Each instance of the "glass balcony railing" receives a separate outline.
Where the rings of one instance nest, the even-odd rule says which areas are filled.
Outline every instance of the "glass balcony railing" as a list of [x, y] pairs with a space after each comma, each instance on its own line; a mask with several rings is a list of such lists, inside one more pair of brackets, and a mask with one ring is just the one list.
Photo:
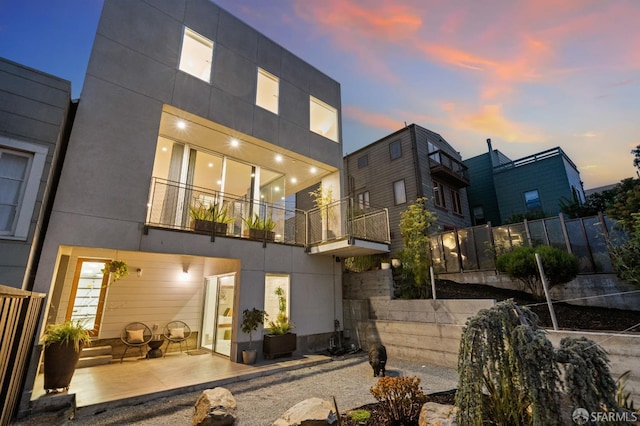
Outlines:
[[218, 236], [246, 238], [307, 246], [337, 239], [353, 237], [372, 241], [390, 243], [390, 235], [387, 210], [369, 208], [362, 210], [354, 209], [352, 200], [346, 199], [332, 203], [327, 206], [306, 211], [279, 204], [266, 203], [239, 196], [154, 178], [151, 187], [146, 222], [147, 226]]

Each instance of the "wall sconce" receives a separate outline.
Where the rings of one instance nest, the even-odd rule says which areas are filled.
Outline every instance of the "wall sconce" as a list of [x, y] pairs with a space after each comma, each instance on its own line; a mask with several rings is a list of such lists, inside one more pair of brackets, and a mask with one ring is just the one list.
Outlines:
[[188, 274], [189, 272], [189, 266], [190, 265], [186, 264], [184, 265], [183, 266], [183, 274]]
[[140, 277], [138, 278], [142, 277], [143, 271], [141, 268], [137, 268], [137, 277]]

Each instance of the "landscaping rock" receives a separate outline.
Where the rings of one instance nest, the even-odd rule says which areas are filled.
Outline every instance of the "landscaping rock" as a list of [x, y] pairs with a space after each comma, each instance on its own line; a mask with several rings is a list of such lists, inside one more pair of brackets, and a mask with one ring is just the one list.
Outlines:
[[330, 402], [317, 398], [311, 398], [300, 402], [289, 409], [278, 419], [273, 424], [273, 426], [320, 426], [337, 424], [337, 416], [333, 406]]
[[222, 426], [233, 425], [236, 420], [237, 405], [235, 399], [229, 390], [221, 387], [217, 387], [213, 389], [208, 389], [203, 392], [195, 403], [195, 409], [192, 421], [192, 426]]
[[418, 424], [420, 426], [457, 426], [457, 407], [450, 405], [445, 405], [432, 402], [428, 402], [423, 405], [420, 414]]

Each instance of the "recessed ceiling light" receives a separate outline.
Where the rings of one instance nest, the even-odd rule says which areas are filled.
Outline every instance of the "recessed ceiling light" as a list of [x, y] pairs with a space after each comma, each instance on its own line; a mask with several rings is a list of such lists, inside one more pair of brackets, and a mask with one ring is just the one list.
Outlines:
[[317, 172], [317, 168], [315, 167], [311, 167], [310, 170], [311, 173], [315, 174]]
[[163, 147], [160, 149], [164, 152], [167, 152], [168, 148], [167, 150], [167, 147]]
[[217, 180], [217, 184], [220, 185], [222, 184], [222, 181], [221, 180]]
[[234, 147], [238, 147], [239, 145], [239, 144], [238, 140], [234, 139], [232, 139], [231, 142], [231, 146]]
[[208, 163], [208, 167], [211, 168], [213, 167], [213, 163]]
[[296, 182], [297, 184], [297, 178], [293, 177], [291, 178], [291, 182], [295, 184]]
[[182, 120], [178, 120], [177, 123], [177, 127], [180, 129], [185, 129], [186, 127], [186, 122]]
[[275, 186], [274, 188], [275, 192], [279, 192], [280, 191], [280, 187], [279, 186]]
[[275, 158], [275, 159], [277, 162], [281, 162], [283, 158], [282, 157], [280, 154], [277, 154]]

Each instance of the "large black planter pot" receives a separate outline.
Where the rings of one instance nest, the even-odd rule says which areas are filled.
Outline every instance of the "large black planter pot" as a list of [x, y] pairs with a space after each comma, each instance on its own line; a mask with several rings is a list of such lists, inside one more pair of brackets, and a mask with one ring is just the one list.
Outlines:
[[269, 241], [272, 242], [275, 240], [275, 232], [273, 231], [269, 231], [262, 229], [256, 229], [250, 228], [249, 231], [249, 235], [250, 239], [263, 240]]
[[52, 343], [44, 348], [44, 388], [47, 393], [51, 390], [63, 389], [68, 390], [71, 380], [79, 360], [83, 344], [80, 345], [80, 351], [76, 351], [72, 342], [65, 343]]
[[208, 220], [194, 219], [194, 231], [199, 232], [210, 234], [212, 233], [215, 224], [215, 235], [226, 235], [228, 226], [226, 223], [213, 222]]
[[293, 333], [288, 333], [281, 335], [263, 335], [263, 354], [266, 359], [271, 359], [282, 356], [290, 356], [296, 349], [297, 335]]

